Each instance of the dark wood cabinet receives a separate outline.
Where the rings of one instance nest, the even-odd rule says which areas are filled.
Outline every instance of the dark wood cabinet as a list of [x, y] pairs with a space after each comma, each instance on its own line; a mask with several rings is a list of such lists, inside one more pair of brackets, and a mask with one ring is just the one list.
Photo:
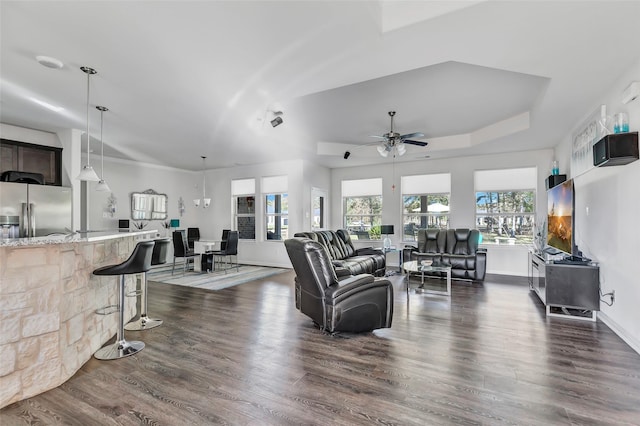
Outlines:
[[61, 171], [61, 164], [62, 148], [44, 146], [5, 139], [0, 139], [0, 174], [10, 170], [36, 173], [40, 173], [44, 176], [45, 184], [62, 186]]

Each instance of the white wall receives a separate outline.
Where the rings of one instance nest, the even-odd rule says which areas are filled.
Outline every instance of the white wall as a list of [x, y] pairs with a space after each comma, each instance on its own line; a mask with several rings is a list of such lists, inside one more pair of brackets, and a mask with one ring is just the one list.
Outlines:
[[[233, 229], [233, 211], [231, 191], [231, 181], [235, 179], [256, 178], [256, 240], [240, 240], [238, 250], [238, 259], [240, 263], [284, 267], [292, 267], [282, 241], [276, 240], [266, 240], [265, 224], [263, 220], [264, 202], [261, 192], [261, 177], [278, 176], [284, 175], [288, 176], [289, 224], [290, 235], [304, 228], [303, 203], [303, 161], [296, 160], [271, 163], [249, 166], [243, 166], [225, 169], [207, 170], [207, 196], [212, 198], [212, 208], [200, 211], [197, 219], [200, 229], [202, 239], [220, 240], [223, 229]], [[201, 174], [198, 189], [201, 198]]]
[[[180, 219], [180, 229], [194, 226], [198, 226], [198, 217], [191, 201], [192, 197], [190, 190], [201, 174], [172, 168], [152, 165], [105, 157], [104, 164], [105, 170], [104, 177], [112, 192], [96, 192], [96, 182], [89, 182], [88, 201], [88, 213], [91, 230], [118, 229], [118, 219], [129, 219], [133, 230], [133, 221], [131, 217], [130, 198], [131, 192], [141, 192], [150, 189], [168, 196], [168, 219]], [[107, 214], [108, 200], [111, 193], [115, 196], [117, 203], [117, 210], [113, 217]], [[157, 229], [162, 235], [165, 231], [161, 221], [147, 221], [146, 229]], [[185, 214], [181, 217], [178, 210], [178, 200], [180, 196], [184, 197], [187, 208]], [[96, 172], [100, 175], [100, 162], [95, 159], [92, 163]]]
[[302, 225], [296, 232], [303, 231], [307, 231], [311, 230], [312, 224], [312, 194], [313, 188], [326, 192], [327, 196], [325, 200], [325, 229], [338, 229], [330, 226], [330, 218], [331, 204], [329, 198], [331, 191], [331, 169], [308, 162], [304, 162], [304, 179], [302, 203], [304, 221]]
[[[331, 180], [331, 201], [332, 205], [331, 214], [332, 230], [342, 227], [341, 181], [347, 179], [357, 179], [383, 177], [383, 208], [382, 223], [395, 225], [395, 229], [402, 229], [402, 208], [400, 181], [402, 175], [412, 175], [438, 173], [451, 173], [451, 200], [450, 228], [475, 228], [475, 205], [474, 171], [478, 170], [501, 169], [524, 167], [538, 167], [538, 184], [536, 196], [538, 216], [546, 217], [546, 196], [545, 179], [548, 175], [550, 165], [553, 159], [553, 149], [514, 153], [410, 162], [399, 163], [394, 166], [390, 158], [388, 164], [337, 169], [332, 169]], [[527, 276], [527, 249], [523, 247], [507, 247], [488, 244], [483, 244], [487, 249], [487, 272], [523, 276]], [[401, 241], [401, 232], [391, 236], [393, 246], [402, 247], [406, 244]], [[395, 190], [391, 187], [395, 182]]]
[[0, 124], [0, 138], [41, 145], [60, 148], [63, 147], [58, 138], [55, 134], [27, 128], [1, 123]]
[[[615, 290], [615, 303], [610, 307], [602, 302], [599, 317], [640, 354], [640, 310], [638, 306], [640, 299], [640, 276], [638, 272], [638, 263], [640, 259], [640, 225], [637, 219], [640, 209], [640, 160], [626, 165], [609, 167], [594, 168], [578, 176], [574, 176], [575, 198], [575, 235], [576, 243], [586, 256], [600, 263], [601, 292], [606, 293]], [[628, 112], [631, 132], [640, 130], [640, 98], [624, 106], [621, 102], [621, 92], [633, 81], [640, 81], [640, 60], [628, 72], [623, 75], [597, 105], [586, 106], [584, 113], [586, 118], [592, 112], [597, 110], [600, 104], [606, 104], [609, 113]], [[557, 154], [566, 164], [570, 164], [571, 154], [571, 137], [569, 134], [556, 149]], [[576, 123], [576, 131], [581, 123]]]
[[[306, 205], [302, 200], [306, 196], [310, 200], [310, 189], [305, 187], [302, 161], [289, 161], [206, 171], [206, 196], [213, 201], [208, 208], [194, 206], [193, 199], [202, 198], [203, 172], [194, 172], [109, 158], [105, 158], [105, 178], [118, 202], [117, 211], [113, 218], [103, 216], [107, 209], [109, 193], [94, 192], [95, 183], [90, 183], [89, 199], [90, 221], [92, 229], [117, 229], [117, 219], [130, 219], [130, 193], [151, 189], [168, 196], [169, 219], [180, 219], [180, 229], [191, 227], [199, 227], [202, 240], [220, 240], [223, 229], [233, 229], [233, 210], [231, 192], [231, 183], [233, 179], [256, 178], [256, 241], [239, 241], [238, 258], [240, 263], [285, 267], [291, 266], [282, 241], [266, 240], [263, 220], [264, 202], [262, 198], [260, 186], [262, 177], [287, 175], [289, 187], [289, 229], [291, 234], [308, 228], [304, 219], [304, 209]], [[163, 235], [162, 221], [148, 221], [147, 229], [156, 229]], [[179, 216], [178, 201], [180, 197], [184, 199], [186, 210], [183, 216]]]

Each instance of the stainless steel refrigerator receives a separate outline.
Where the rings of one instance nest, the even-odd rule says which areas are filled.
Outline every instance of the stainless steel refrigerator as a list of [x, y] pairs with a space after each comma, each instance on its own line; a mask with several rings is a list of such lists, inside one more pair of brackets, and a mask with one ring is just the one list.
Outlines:
[[30, 237], [37, 237], [60, 233], [69, 233], [72, 225], [72, 189], [66, 187], [8, 182], [0, 182], [0, 214], [2, 230], [2, 237]]

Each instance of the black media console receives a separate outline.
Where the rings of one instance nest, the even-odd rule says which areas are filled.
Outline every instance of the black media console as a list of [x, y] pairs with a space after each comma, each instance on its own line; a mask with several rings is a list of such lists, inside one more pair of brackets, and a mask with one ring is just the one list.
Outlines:
[[534, 291], [545, 305], [547, 316], [553, 316], [567, 318], [596, 321], [596, 312], [600, 307], [599, 267], [594, 263], [581, 258], [574, 258], [551, 260], [554, 256], [548, 256], [543, 253], [529, 251], [529, 279], [530, 289]]

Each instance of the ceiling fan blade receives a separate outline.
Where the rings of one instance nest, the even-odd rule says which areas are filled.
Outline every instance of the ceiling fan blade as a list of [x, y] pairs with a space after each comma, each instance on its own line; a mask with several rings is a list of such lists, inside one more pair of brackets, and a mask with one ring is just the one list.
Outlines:
[[424, 134], [420, 132], [415, 132], [417, 133], [413, 133], [402, 135], [401, 134], [400, 139], [419, 138], [426, 136]]
[[384, 136], [375, 135], [371, 135], [368, 137], [376, 138], [380, 139], [385, 140], [388, 138]]
[[423, 147], [428, 145], [428, 142], [417, 141], [409, 140], [403, 140], [404, 143]]

